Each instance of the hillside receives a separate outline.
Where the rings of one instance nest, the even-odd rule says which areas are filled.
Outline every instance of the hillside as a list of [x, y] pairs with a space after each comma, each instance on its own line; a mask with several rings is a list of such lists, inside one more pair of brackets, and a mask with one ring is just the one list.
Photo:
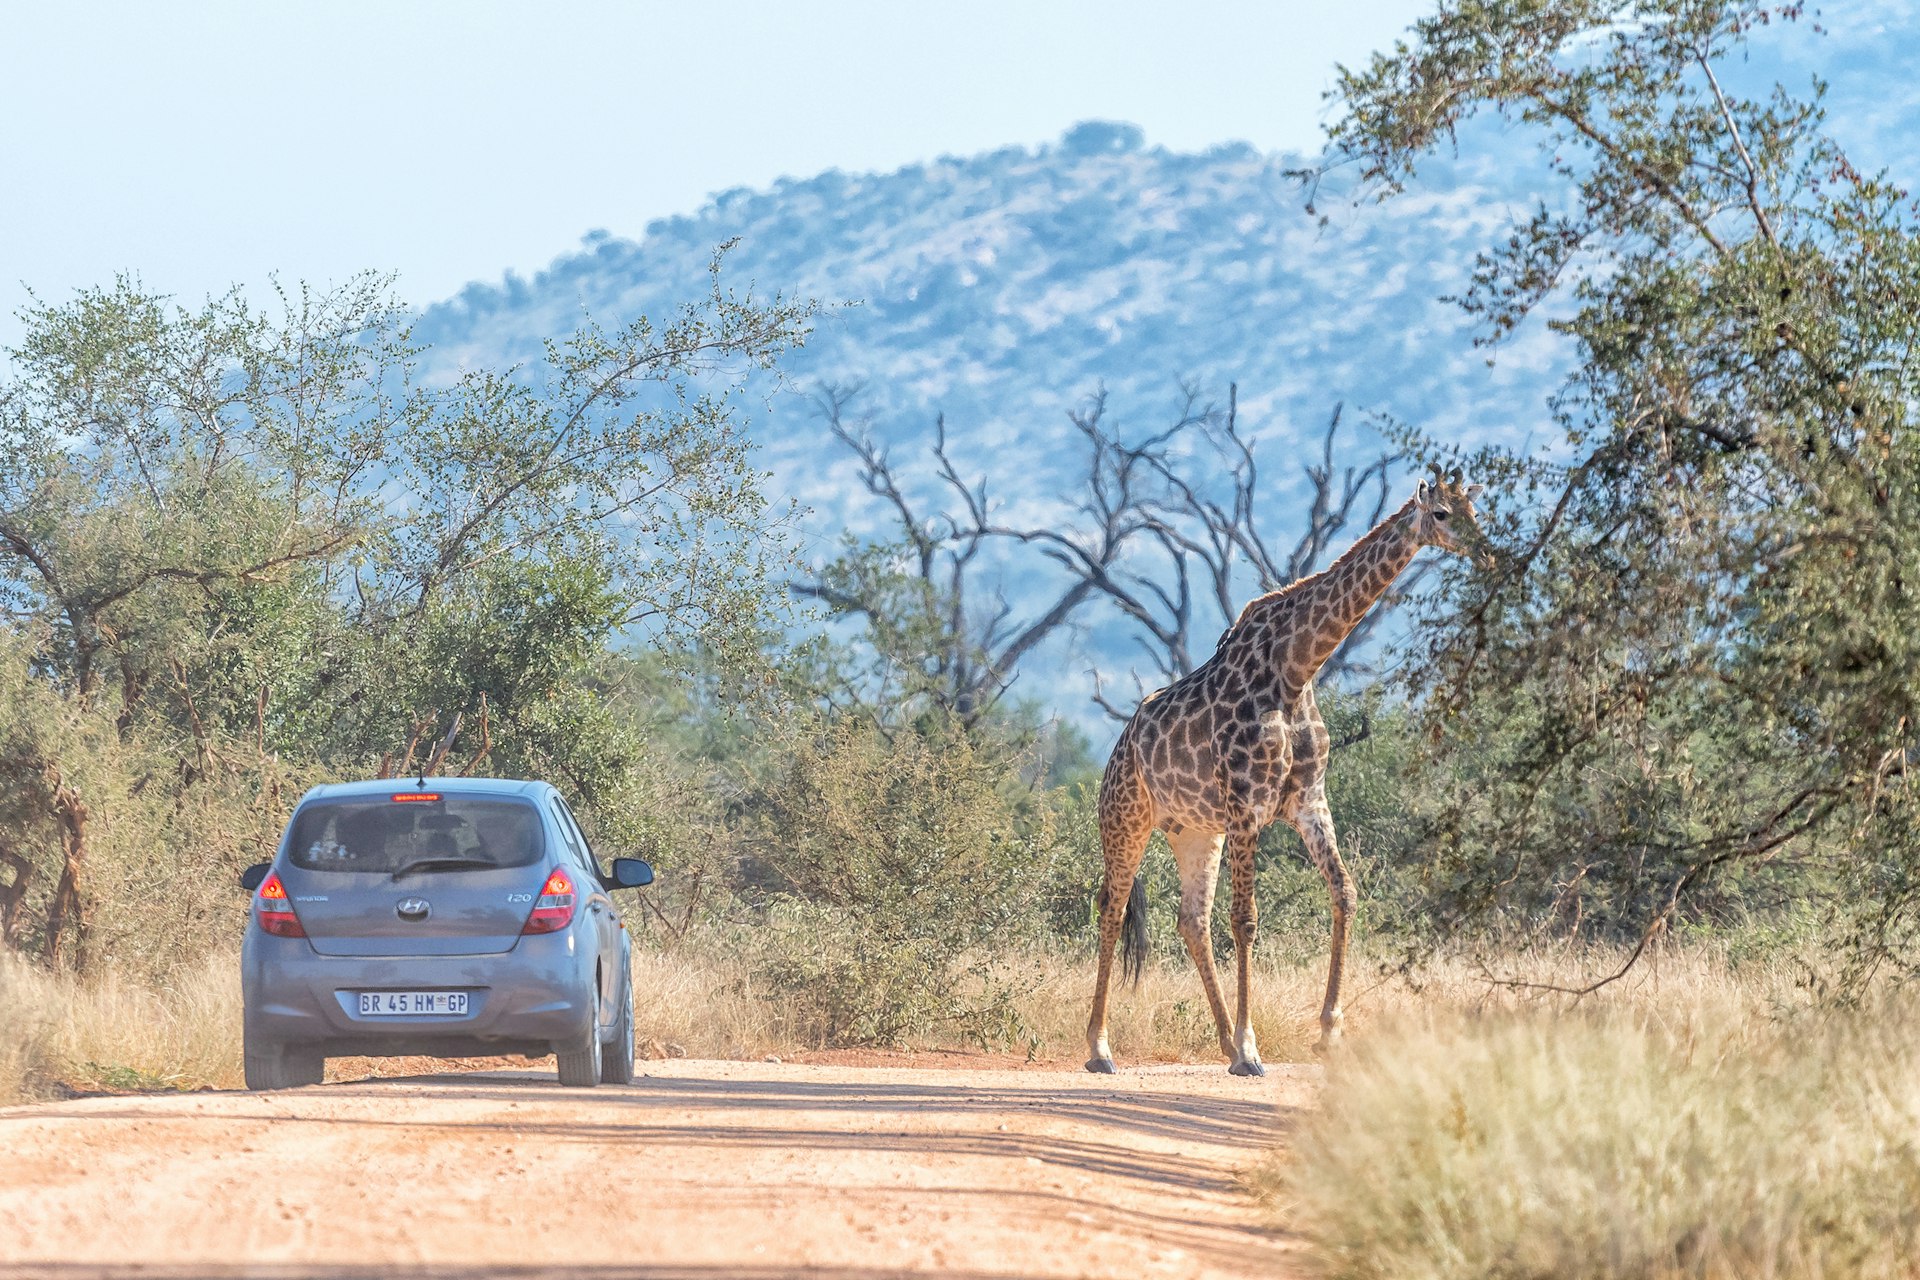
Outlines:
[[[839, 311], [790, 367], [797, 389], [859, 379], [883, 429], [909, 435], [944, 410], [962, 448], [984, 457], [1017, 441], [1063, 439], [1063, 410], [1103, 383], [1120, 409], [1145, 424], [1167, 409], [1184, 377], [1215, 388], [1237, 379], [1247, 414], [1275, 441], [1317, 430], [1338, 399], [1462, 435], [1523, 431], [1538, 419], [1545, 354], [1523, 338], [1489, 371], [1442, 295], [1458, 286], [1475, 250], [1511, 210], [1497, 166], [1453, 165], [1398, 202], [1353, 208], [1335, 195], [1319, 204], [1333, 219], [1323, 227], [1286, 171], [1304, 162], [1234, 143], [1191, 155], [1148, 146], [1132, 125], [1085, 123], [1051, 146], [940, 160], [883, 174], [826, 174], [718, 194], [698, 213], [651, 223], [637, 240], [598, 231], [533, 279], [474, 285], [425, 314], [419, 332], [444, 360], [527, 357], [545, 335], [568, 332], [586, 311], [607, 319], [660, 310], [698, 293], [714, 245], [738, 238], [727, 268], [733, 284], [858, 304]], [[770, 463], [787, 489], [830, 512], [842, 496], [804, 468], [820, 441], [805, 402], [778, 402], [767, 438]]]
[[[1167, 423], [1186, 379], [1217, 401], [1237, 382], [1243, 422], [1259, 438], [1273, 533], [1290, 530], [1302, 447], [1315, 447], [1332, 406], [1345, 402], [1350, 423], [1383, 414], [1451, 440], [1551, 441], [1548, 399], [1568, 357], [1537, 322], [1492, 352], [1474, 347], [1464, 317], [1443, 298], [1461, 287], [1476, 255], [1525, 204], [1540, 158], [1495, 129], [1480, 127], [1395, 201], [1357, 203], [1337, 186], [1321, 191], [1313, 212], [1291, 171], [1305, 160], [1232, 143], [1189, 154], [1153, 146], [1133, 125], [1089, 121], [1050, 145], [939, 159], [888, 173], [827, 173], [718, 194], [696, 213], [650, 223], [634, 238], [597, 230], [535, 277], [474, 284], [423, 314], [418, 333], [447, 364], [525, 359], [590, 313], [606, 322], [665, 310], [700, 293], [714, 245], [736, 239], [726, 270], [732, 286], [850, 303], [827, 318], [757, 425], [774, 488], [804, 504], [811, 552], [828, 555], [843, 530], [876, 530], [884, 514], [858, 484], [851, 460], [827, 434], [812, 396], [825, 384], [863, 384], [859, 408], [909, 465], [942, 412], [960, 471], [989, 477], [996, 500], [1025, 519], [1044, 519], [1082, 477], [1067, 410], [1104, 385], [1115, 418], [1137, 434]], [[1898, 66], [1899, 34], [1915, 26], [1904, 5], [1872, 4], [1827, 38], [1761, 48], [1747, 74], [1802, 83], [1816, 58], [1837, 72], [1830, 102], [1842, 141], [1873, 165], [1893, 155], [1914, 95]], [[1128, 641], [1107, 634], [1094, 613], [1075, 653], [1062, 643], [1039, 653], [1036, 686], [1054, 689], [1061, 709], [1079, 717], [1089, 655], [1108, 670], [1125, 670]], [[1034, 570], [1014, 567], [1005, 587], [1015, 599], [1035, 593]], [[1356, 461], [1369, 449], [1362, 430], [1345, 439]]]
[[[597, 232], [533, 279], [474, 286], [424, 314], [418, 330], [441, 362], [525, 360], [544, 336], [569, 332], [588, 312], [605, 321], [664, 310], [699, 293], [714, 245], [737, 238], [725, 270], [732, 285], [843, 302], [789, 367], [791, 388], [773, 397], [759, 429], [775, 488], [809, 507], [805, 528], [822, 554], [844, 528], [872, 529], [879, 515], [809, 397], [825, 384], [864, 383], [860, 405], [905, 462], [944, 412], [960, 468], [989, 475], [998, 501], [1041, 513], [1080, 478], [1067, 410], [1104, 385], [1121, 423], [1145, 432], [1174, 412], [1183, 379], [1223, 400], [1228, 381], [1238, 382], [1243, 419], [1257, 436], [1276, 508], [1296, 487], [1290, 449], [1317, 441], [1333, 405], [1387, 414], [1455, 438], [1518, 437], [1539, 427], [1554, 369], [1538, 334], [1522, 334], [1491, 367], [1441, 296], [1458, 287], [1477, 247], [1510, 210], [1495, 166], [1454, 165], [1405, 198], [1379, 206], [1323, 197], [1324, 226], [1287, 172], [1302, 160], [1233, 144], [1190, 155], [1149, 146], [1133, 126], [1088, 122], [1050, 146], [941, 160], [884, 174], [829, 174], [719, 195], [697, 213], [650, 224], [638, 240]], [[1087, 658], [1056, 646], [1041, 657], [1050, 677], [1084, 669]], [[1356, 459], [1365, 451], [1364, 429], [1348, 437]], [[1015, 597], [1030, 586], [1017, 571], [1007, 587]], [[1278, 508], [1269, 525], [1283, 531], [1294, 522]], [[1096, 630], [1088, 649], [1110, 655]], [[1077, 691], [1061, 709], [1081, 712]]]

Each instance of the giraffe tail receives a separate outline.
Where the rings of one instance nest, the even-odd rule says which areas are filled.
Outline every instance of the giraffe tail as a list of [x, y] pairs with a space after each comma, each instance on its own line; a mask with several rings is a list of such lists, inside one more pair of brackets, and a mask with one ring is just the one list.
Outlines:
[[1122, 926], [1122, 966], [1129, 984], [1136, 987], [1141, 980], [1148, 947], [1147, 914], [1147, 894], [1143, 875], [1137, 874], [1132, 885]]

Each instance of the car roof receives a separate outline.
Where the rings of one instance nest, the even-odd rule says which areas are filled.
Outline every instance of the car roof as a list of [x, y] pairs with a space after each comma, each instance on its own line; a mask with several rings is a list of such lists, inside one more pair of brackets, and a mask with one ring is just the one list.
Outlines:
[[421, 779], [416, 775], [324, 784], [311, 788], [302, 799], [301, 804], [316, 800], [354, 798], [422, 790], [445, 794], [469, 794], [518, 795], [533, 799], [553, 789], [548, 783], [533, 780], [469, 777], [432, 777]]

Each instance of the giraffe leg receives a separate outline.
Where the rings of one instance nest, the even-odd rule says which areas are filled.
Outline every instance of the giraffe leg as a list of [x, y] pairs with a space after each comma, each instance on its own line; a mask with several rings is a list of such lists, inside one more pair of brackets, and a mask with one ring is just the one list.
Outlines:
[[1103, 782], [1100, 804], [1100, 822], [1105, 874], [1100, 900], [1098, 968], [1092, 1010], [1087, 1030], [1090, 1057], [1085, 1066], [1089, 1072], [1111, 1074], [1116, 1072], [1107, 1033], [1107, 1008], [1116, 946], [1122, 930], [1132, 886], [1153, 828], [1152, 804], [1143, 781], [1135, 773], [1131, 776], [1111, 776]]
[[1213, 956], [1211, 934], [1211, 915], [1224, 835], [1188, 829], [1168, 837], [1178, 868], [1181, 890], [1179, 930], [1200, 977], [1216, 1026], [1222, 1051], [1230, 1061], [1238, 1058]]
[[1237, 976], [1237, 995], [1233, 1039], [1233, 1062], [1229, 1069], [1233, 1075], [1264, 1076], [1250, 1019], [1251, 962], [1257, 933], [1257, 911], [1254, 895], [1255, 852], [1259, 827], [1250, 814], [1242, 812], [1233, 816], [1227, 838], [1229, 876], [1232, 895], [1231, 920], [1236, 950]]
[[1320, 1047], [1324, 1050], [1340, 1037], [1343, 1017], [1340, 998], [1346, 952], [1352, 918], [1357, 906], [1357, 894], [1338, 851], [1332, 818], [1323, 793], [1316, 793], [1307, 800], [1293, 820], [1311, 859], [1327, 880], [1331, 894], [1332, 926], [1327, 988], [1320, 1019], [1322, 1029]]

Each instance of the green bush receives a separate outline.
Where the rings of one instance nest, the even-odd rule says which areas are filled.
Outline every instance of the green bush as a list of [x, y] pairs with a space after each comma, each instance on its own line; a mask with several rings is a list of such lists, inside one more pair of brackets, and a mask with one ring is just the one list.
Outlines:
[[1010, 763], [955, 732], [887, 734], [848, 720], [796, 735], [784, 765], [762, 794], [753, 858], [764, 887], [764, 933], [753, 964], [789, 1035], [818, 1044], [902, 1044], [938, 1033], [964, 1035], [984, 1044], [1012, 1044], [1022, 1032], [1013, 1010], [1023, 980], [1002, 964], [1009, 949], [1044, 932], [1043, 899], [1058, 847], [1051, 813], [1038, 794], [1010, 784]]

